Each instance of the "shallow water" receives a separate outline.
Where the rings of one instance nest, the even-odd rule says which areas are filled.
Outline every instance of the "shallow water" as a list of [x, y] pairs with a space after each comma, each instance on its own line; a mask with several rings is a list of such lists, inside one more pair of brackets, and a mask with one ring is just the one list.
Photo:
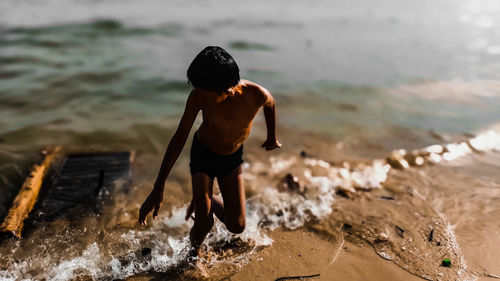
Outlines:
[[[235, 237], [218, 224], [205, 244], [212, 253], [205, 256], [214, 276], [225, 276], [218, 263], [237, 271], [262, 248], [273, 244], [268, 234], [278, 227], [303, 229], [329, 237], [343, 236], [351, 241], [370, 244], [379, 255], [418, 276], [429, 279], [468, 279], [500, 272], [489, 249], [479, 245], [496, 245], [487, 233], [498, 233], [494, 220], [499, 218], [498, 132], [500, 100], [498, 23], [500, 7], [496, 1], [413, 1], [413, 10], [396, 0], [372, 1], [316, 1], [307, 5], [299, 1], [265, 3], [176, 1], [172, 2], [150, 1], [145, 3], [48, 0], [42, 4], [5, 0], [0, 5], [0, 20], [0, 217], [4, 216], [25, 175], [47, 145], [63, 145], [67, 151], [96, 151], [137, 150], [132, 186], [127, 193], [118, 181], [101, 214], [89, 214], [75, 221], [62, 220], [36, 225], [22, 241], [7, 240], [0, 245], [0, 280], [45, 279], [54, 280], [123, 278], [141, 273], [167, 271], [175, 267], [185, 253], [190, 222], [183, 222], [184, 207], [191, 197], [186, 148], [170, 176], [160, 219], [146, 229], [136, 226], [138, 208], [151, 189], [167, 142], [175, 129], [190, 88], [185, 79], [185, 69], [197, 52], [210, 43], [225, 47], [237, 60], [243, 77], [261, 84], [273, 92], [278, 104], [278, 133], [284, 146], [279, 152], [266, 153], [258, 148], [265, 135], [263, 117], [259, 116], [245, 151], [244, 171], [248, 205], [247, 231]], [[299, 192], [280, 192], [280, 179], [291, 172], [306, 189]], [[422, 156], [424, 165], [396, 171], [384, 162], [389, 155], [404, 165]], [[431, 157], [419, 150], [439, 143], [448, 149]], [[457, 266], [446, 272], [437, 266], [444, 255], [453, 259]], [[425, 242], [431, 227], [442, 246]], [[476, 254], [478, 248], [488, 253], [483, 261]], [[153, 250], [146, 258], [140, 252], [146, 246]], [[299, 157], [300, 151], [306, 151], [310, 158]], [[336, 194], [340, 190], [351, 199]], [[459, 143], [470, 139], [470, 146]]]

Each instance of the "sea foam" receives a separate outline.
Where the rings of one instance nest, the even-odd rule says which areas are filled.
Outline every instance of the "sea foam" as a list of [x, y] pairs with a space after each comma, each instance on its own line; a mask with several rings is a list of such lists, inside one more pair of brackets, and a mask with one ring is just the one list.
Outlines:
[[[273, 185], [258, 187], [260, 192], [256, 195], [248, 198], [246, 208], [247, 216], [245, 232], [237, 235], [230, 233], [218, 219], [204, 243], [207, 250], [213, 250], [222, 245], [230, 244], [236, 241], [247, 245], [244, 254], [230, 255], [209, 261], [209, 265], [221, 262], [242, 266], [259, 247], [271, 245], [273, 241], [269, 235], [271, 231], [279, 227], [294, 229], [301, 227], [309, 220], [319, 220], [331, 213], [335, 198], [335, 192], [337, 188], [352, 190], [356, 188], [380, 188], [387, 175], [389, 166], [378, 159], [370, 164], [363, 164], [355, 168], [335, 167], [324, 161], [319, 159], [290, 156], [272, 157], [268, 163], [262, 162], [244, 164], [244, 172], [250, 178], [264, 178], [258, 182], [275, 183]], [[188, 234], [193, 221], [184, 222], [186, 206], [172, 210], [170, 216], [158, 220], [145, 230], [130, 230], [122, 234], [117, 242], [126, 245], [131, 250], [127, 253], [115, 256], [107, 247], [96, 242], [89, 245], [81, 255], [61, 262], [48, 271], [46, 276], [32, 276], [36, 278], [46, 277], [51, 280], [70, 280], [77, 277], [122, 279], [137, 274], [151, 271], [164, 272], [173, 268], [186, 257], [189, 247]], [[276, 187], [282, 175], [294, 171], [304, 189], [303, 193], [281, 190]], [[152, 248], [151, 255], [146, 257], [140, 256], [140, 250], [146, 245]], [[20, 276], [11, 271], [0, 273], [7, 278]]]

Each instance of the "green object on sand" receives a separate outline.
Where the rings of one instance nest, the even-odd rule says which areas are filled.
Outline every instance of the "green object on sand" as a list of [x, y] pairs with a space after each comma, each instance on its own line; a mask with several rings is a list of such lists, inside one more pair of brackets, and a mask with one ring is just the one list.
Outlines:
[[450, 267], [451, 265], [451, 261], [448, 259], [444, 259], [442, 262], [442, 266], [446, 267]]

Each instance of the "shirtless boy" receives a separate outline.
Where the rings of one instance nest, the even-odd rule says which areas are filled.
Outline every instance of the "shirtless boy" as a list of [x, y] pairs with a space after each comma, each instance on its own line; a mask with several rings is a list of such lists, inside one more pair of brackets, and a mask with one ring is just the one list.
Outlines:
[[[198, 112], [202, 111], [203, 121], [193, 138], [190, 159], [193, 198], [186, 214], [186, 220], [195, 212], [195, 221], [190, 233], [191, 250], [190, 256], [197, 257], [202, 243], [214, 223], [213, 213], [232, 233], [241, 233], [245, 228], [245, 196], [241, 165], [242, 161], [243, 143], [248, 137], [252, 127], [252, 121], [261, 107], [263, 107], [267, 128], [267, 140], [261, 145], [267, 150], [278, 148], [282, 145], [277, 141], [275, 131], [275, 102], [269, 91], [257, 84], [247, 80], [240, 79], [238, 66], [232, 57], [222, 48], [209, 46], [199, 53], [188, 68], [187, 77], [193, 88], [187, 100], [185, 110], [176, 131], [167, 147], [154, 188], [143, 204], [139, 212], [139, 221], [142, 226], [147, 224], [146, 217], [152, 210], [155, 220], [161, 207], [165, 182], [187, 139]], [[213, 182], [216, 177], [222, 195], [222, 199], [212, 195]]]

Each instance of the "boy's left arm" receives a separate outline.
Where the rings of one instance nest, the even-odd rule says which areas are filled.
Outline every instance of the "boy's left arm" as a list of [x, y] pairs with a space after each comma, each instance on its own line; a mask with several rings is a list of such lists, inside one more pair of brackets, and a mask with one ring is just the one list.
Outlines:
[[266, 90], [264, 93], [266, 97], [266, 101], [263, 106], [267, 129], [267, 137], [266, 141], [261, 146], [267, 150], [272, 150], [276, 148], [280, 148], [281, 146], [276, 137], [276, 106], [275, 101], [271, 94]]

